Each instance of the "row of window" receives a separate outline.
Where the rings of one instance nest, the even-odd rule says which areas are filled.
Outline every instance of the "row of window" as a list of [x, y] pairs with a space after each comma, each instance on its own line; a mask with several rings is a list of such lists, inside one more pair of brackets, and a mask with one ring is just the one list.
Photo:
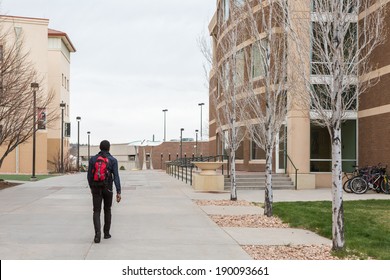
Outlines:
[[[251, 80], [254, 80], [263, 77], [265, 73], [265, 61], [266, 43], [266, 39], [262, 39], [261, 41], [253, 43], [250, 47], [250, 53], [244, 49], [238, 51], [235, 56], [235, 70], [233, 74], [233, 81], [235, 85], [242, 85], [245, 80], [245, 70], [247, 58], [249, 55], [250, 57], [247, 61], [251, 61], [250, 68], [248, 71], [251, 71], [250, 76]], [[231, 69], [230, 65], [232, 64], [231, 58], [226, 60], [221, 69], [222, 74], [223, 86], [223, 90], [229, 90], [229, 77]], [[218, 90], [218, 96], [222, 93]]]
[[[314, 124], [311, 124], [310, 131], [310, 172], [331, 172], [332, 150], [330, 137], [327, 128], [318, 126]], [[356, 157], [357, 155], [357, 139], [356, 135], [357, 131], [356, 124], [356, 120], [348, 120], [343, 123], [341, 128], [342, 150], [342, 163], [343, 171], [348, 172], [352, 172], [357, 161]], [[250, 160], [265, 160], [265, 151], [257, 146], [255, 142], [251, 140], [250, 143]], [[224, 140], [224, 138], [217, 135], [218, 142], [217, 153], [221, 155], [228, 156], [230, 155], [228, 146]], [[285, 137], [280, 137], [279, 147], [280, 157], [282, 161], [285, 157], [284, 151], [286, 150], [286, 145], [285, 141], [287, 141]], [[244, 160], [244, 144], [242, 141], [235, 154], [237, 160]], [[226, 130], [223, 134], [227, 134]]]
[[62, 85], [68, 92], [69, 90], [69, 79], [67, 79], [67, 78], [63, 73], [62, 75]]
[[[340, 3], [330, 1], [326, 0], [311, 0], [311, 8], [313, 12], [330, 12], [333, 10], [337, 10], [341, 7], [342, 11], [351, 14], [357, 12], [358, 0], [340, 0]], [[245, 0], [222, 0], [220, 8], [220, 17], [223, 21], [221, 22], [225, 22], [229, 19], [230, 13], [231, 5], [235, 5], [237, 7], [241, 7], [245, 4]]]

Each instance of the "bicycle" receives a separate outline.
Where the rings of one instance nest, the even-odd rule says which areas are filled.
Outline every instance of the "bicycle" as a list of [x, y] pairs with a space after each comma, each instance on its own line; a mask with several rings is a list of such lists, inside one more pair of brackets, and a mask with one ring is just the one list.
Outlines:
[[343, 190], [347, 193], [353, 193], [352, 188], [351, 190], [350, 184], [351, 180], [357, 176], [359, 176], [359, 169], [357, 165], [354, 165], [354, 171], [351, 173], [344, 172], [344, 177], [348, 178], [347, 179], [343, 184]]
[[390, 177], [386, 174], [384, 174], [383, 179], [381, 184], [381, 188], [382, 192], [384, 192], [386, 194], [390, 194]]
[[[349, 185], [352, 191], [357, 194], [361, 194], [366, 193], [369, 188], [377, 192], [383, 192], [388, 193], [390, 186], [390, 184], [386, 174], [386, 167], [382, 167], [379, 163], [379, 166], [369, 167], [366, 172], [361, 172], [364, 174], [355, 177], [350, 181]], [[382, 182], [385, 181], [385, 183]]]

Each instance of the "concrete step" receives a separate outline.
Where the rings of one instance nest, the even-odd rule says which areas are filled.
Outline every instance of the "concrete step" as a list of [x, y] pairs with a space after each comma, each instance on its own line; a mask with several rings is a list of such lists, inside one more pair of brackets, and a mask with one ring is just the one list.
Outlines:
[[[237, 189], [244, 189], [248, 190], [261, 189], [265, 189], [265, 174], [252, 174], [240, 174], [236, 176], [236, 183]], [[272, 185], [274, 189], [294, 189], [294, 185], [290, 177], [286, 174], [272, 174]], [[225, 190], [230, 189], [230, 178], [225, 177]]]

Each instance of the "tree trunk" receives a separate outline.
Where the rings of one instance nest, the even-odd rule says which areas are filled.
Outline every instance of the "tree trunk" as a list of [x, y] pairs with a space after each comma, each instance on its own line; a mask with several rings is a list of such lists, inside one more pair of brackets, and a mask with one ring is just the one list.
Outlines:
[[340, 126], [333, 128], [332, 147], [332, 211], [332, 224], [333, 250], [343, 250], [345, 241], [344, 236], [344, 219], [343, 200], [342, 177], [342, 165], [341, 142], [341, 131]]
[[237, 198], [236, 174], [235, 161], [235, 151], [231, 150], [230, 153], [230, 168], [231, 194], [231, 200], [236, 202]]
[[265, 196], [264, 211], [264, 215], [270, 217], [273, 215], [272, 206], [273, 200], [272, 179], [272, 158], [273, 148], [271, 137], [272, 137], [271, 132], [267, 132], [268, 141], [269, 141], [266, 147], [266, 162], [265, 189]]

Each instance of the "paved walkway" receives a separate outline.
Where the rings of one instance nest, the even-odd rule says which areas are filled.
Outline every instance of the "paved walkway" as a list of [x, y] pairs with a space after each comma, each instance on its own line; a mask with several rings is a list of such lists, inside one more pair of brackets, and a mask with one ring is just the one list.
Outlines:
[[[231, 213], [231, 211], [242, 211], [249, 214], [259, 210], [254, 209], [218, 207], [199, 207], [191, 199], [229, 199], [229, 193], [195, 193], [190, 186], [159, 171], [121, 172], [122, 188], [122, 201], [118, 204], [114, 202], [112, 228], [111, 233], [113, 237], [98, 244], [93, 243], [92, 203], [85, 173], [58, 177], [25, 184], [0, 191], [0, 259], [109, 259], [113, 260], [126, 259], [163, 259], [167, 260], [178, 259], [207, 260], [238, 259], [243, 260], [251, 258], [239, 245], [254, 244], [306, 244], [330, 243], [330, 241], [310, 232], [297, 230], [280, 230], [220, 228], [206, 214], [219, 213]], [[316, 190], [314, 191], [278, 191], [275, 195], [275, 200], [319, 200], [330, 199], [330, 190]], [[256, 191], [241, 191], [238, 198], [253, 201], [263, 201], [262, 192]], [[374, 198], [369, 193], [363, 198]]]

